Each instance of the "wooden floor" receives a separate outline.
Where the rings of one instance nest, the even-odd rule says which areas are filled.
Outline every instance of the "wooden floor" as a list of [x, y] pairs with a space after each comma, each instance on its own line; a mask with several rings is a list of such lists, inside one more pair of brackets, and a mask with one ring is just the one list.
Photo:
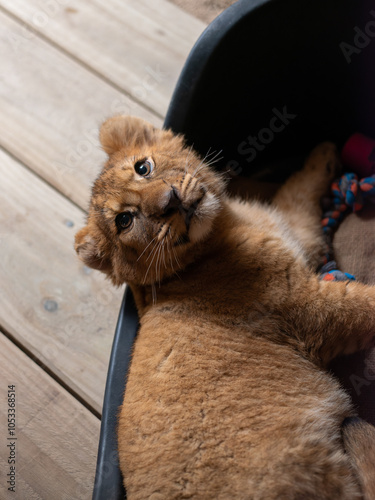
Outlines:
[[158, 125], [162, 124], [175, 83], [191, 47], [205, 27], [204, 23], [165, 0], [0, 0], [0, 284], [0, 428], [2, 438], [0, 448], [0, 499], [87, 499], [92, 495], [103, 396], [110, 350], [123, 289], [116, 290], [97, 273], [90, 271], [79, 262], [73, 249], [74, 234], [83, 224], [91, 185], [105, 157], [97, 141], [98, 127], [105, 118], [120, 113], [139, 115]]

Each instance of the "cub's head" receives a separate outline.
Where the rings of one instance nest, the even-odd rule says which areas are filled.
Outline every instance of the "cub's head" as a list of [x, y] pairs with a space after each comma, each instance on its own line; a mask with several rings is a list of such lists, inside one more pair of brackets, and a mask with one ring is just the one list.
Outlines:
[[77, 233], [75, 248], [82, 261], [90, 267], [103, 271], [118, 285], [125, 282], [137, 284], [150, 284], [172, 275], [187, 264], [195, 249], [208, 235], [221, 208], [221, 197], [224, 190], [224, 182], [192, 149], [185, 146], [183, 137], [174, 135], [171, 131], [159, 130], [143, 120], [133, 117], [117, 116], [106, 121], [101, 127], [100, 136], [101, 143], [109, 158], [101, 173], [94, 183], [86, 227]]

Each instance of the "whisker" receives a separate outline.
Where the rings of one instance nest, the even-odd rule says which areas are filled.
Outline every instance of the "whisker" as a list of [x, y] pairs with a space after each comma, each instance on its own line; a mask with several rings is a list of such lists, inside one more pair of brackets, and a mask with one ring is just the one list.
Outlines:
[[148, 244], [137, 259], [137, 263], [139, 260], [145, 252], [147, 249], [157, 237], [159, 235], [156, 235]]
[[222, 156], [215, 158], [208, 162], [205, 162], [200, 169], [201, 170], [204, 166], [209, 167], [211, 167], [216, 164], [224, 158], [224, 156]]
[[172, 246], [172, 250], [174, 255], [177, 266], [177, 267], [181, 269], [182, 266], [181, 265], [179, 262], [174, 246]]
[[218, 151], [216, 152], [217, 151], [213, 152], [216, 153], [209, 161], [210, 162], [214, 161], [223, 151], [222, 149]]
[[162, 252], [163, 260], [164, 267], [165, 271], [167, 269], [165, 257], [165, 248], [164, 248], [167, 241], [168, 240], [163, 239], [163, 254]]
[[203, 158], [199, 164], [191, 175], [193, 176], [191, 177], [195, 177], [195, 176], [200, 169], [203, 168], [205, 159]]
[[211, 152], [211, 148], [210, 146], [202, 161], [204, 162], [207, 159], [213, 154], [214, 154], [214, 151]]
[[[176, 269], [174, 268], [172, 254], [171, 249], [172, 249], [174, 253], [174, 250], [172, 242], [172, 233], [169, 231], [166, 236], [169, 236], [169, 238], [165, 240], [166, 242], [169, 260], [170, 266], [171, 266], [173, 275], [176, 275], [181, 281], [181, 278]], [[176, 254], [175, 256], [174, 254], [177, 265], [179, 265], [178, 260], [178, 258], [176, 261]]]
[[156, 255], [156, 251], [161, 242], [158, 242], [155, 246], [155, 248], [153, 252], [153, 256], [151, 260], [145, 275], [143, 282], [145, 283], [150, 269], [152, 264], [154, 260]]
[[160, 242], [158, 249], [156, 253], [155, 271], [155, 284], [158, 280], [159, 282], [159, 288], [160, 286], [160, 280], [158, 278], [158, 268], [159, 260], [160, 250], [162, 243]]
[[152, 294], [152, 299], [153, 305], [155, 305], [157, 300], [156, 293], [156, 289], [155, 284], [154, 282], [151, 286]]
[[[172, 259], [171, 252], [169, 246], [169, 242], [170, 241], [166, 240], [167, 242], [167, 246], [168, 254], [170, 261], [170, 266], [171, 264], [173, 275], [175, 272]], [[170, 234], [170, 240], [171, 240], [170, 242], [172, 247], [172, 237]]]
[[156, 274], [157, 280], [159, 284], [159, 288], [160, 288], [161, 278], [161, 253], [162, 255], [164, 241], [162, 239], [160, 244], [158, 253], [157, 257], [156, 268]]
[[211, 151], [211, 147], [210, 147], [206, 154], [203, 158], [202, 162], [206, 162], [206, 163], [213, 160], [215, 158], [222, 152], [222, 150], [220, 151], [215, 150]]
[[185, 168], [185, 174], [187, 173], [188, 161], [189, 158], [192, 151], [193, 146], [194, 142], [190, 147], [186, 157]]
[[211, 165], [215, 163], [223, 158], [223, 156], [220, 156], [223, 151], [224, 150], [218, 150], [220, 151], [215, 152], [217, 151], [213, 152], [215, 153], [211, 158], [207, 158], [204, 160], [206, 165]]
[[[151, 267], [156, 257], [155, 270], [155, 281], [159, 281], [159, 288], [161, 283], [161, 256], [163, 255], [164, 262], [165, 264], [164, 245], [165, 247], [166, 237], [169, 235], [171, 238], [170, 229], [170, 225], [162, 236], [161, 240], [156, 243], [150, 253], [146, 259], [146, 262], [151, 258], [149, 265], [144, 278], [144, 284], [145, 282]], [[160, 230], [159, 232], [153, 240], [160, 235]], [[166, 269], [166, 264], [165, 267]]]
[[158, 247], [158, 243], [160, 242], [156, 242], [153, 247], [146, 259], [146, 262], [154, 255]]
[[208, 151], [204, 157], [202, 159], [195, 171], [193, 172], [192, 177], [194, 177], [201, 166], [203, 166], [203, 164], [208, 157], [215, 152], [210, 153], [211, 149], [211, 146]]
[[202, 161], [194, 171], [192, 175], [192, 177], [194, 177], [203, 169], [205, 165]]
[[[214, 151], [210, 153], [207, 153], [193, 173], [192, 176], [196, 176], [199, 171], [206, 166], [211, 166], [222, 159], [223, 159], [223, 157], [219, 157], [223, 150], [219, 150], [221, 151]], [[213, 156], [210, 159], [209, 156]]]
[[220, 161], [225, 157], [223, 156], [221, 156], [209, 162], [205, 162], [206, 165], [211, 167], [212, 166]]

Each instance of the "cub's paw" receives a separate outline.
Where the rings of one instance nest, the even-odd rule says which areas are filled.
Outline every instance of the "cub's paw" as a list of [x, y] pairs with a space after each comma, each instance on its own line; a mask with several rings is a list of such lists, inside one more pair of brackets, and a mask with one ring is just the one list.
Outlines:
[[304, 169], [322, 177], [321, 178], [323, 183], [331, 182], [335, 178], [339, 176], [342, 168], [337, 149], [334, 143], [330, 142], [324, 142], [314, 148], [307, 159]]

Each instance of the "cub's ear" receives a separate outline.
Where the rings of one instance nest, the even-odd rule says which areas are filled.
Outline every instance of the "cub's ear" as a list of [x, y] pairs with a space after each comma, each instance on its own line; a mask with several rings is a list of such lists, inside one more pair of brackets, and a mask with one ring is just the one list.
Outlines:
[[88, 226], [86, 226], [77, 233], [75, 237], [75, 249], [80, 259], [89, 267], [103, 272], [107, 272], [111, 270], [112, 266], [109, 258], [105, 257], [100, 250], [97, 242], [91, 234]]
[[130, 153], [132, 149], [142, 146], [146, 144], [151, 144], [155, 141], [156, 137], [160, 131], [152, 125], [144, 120], [136, 117], [120, 115], [106, 120], [102, 125], [100, 131], [100, 141], [105, 152], [109, 155], [111, 155], [122, 148], [127, 147]]

